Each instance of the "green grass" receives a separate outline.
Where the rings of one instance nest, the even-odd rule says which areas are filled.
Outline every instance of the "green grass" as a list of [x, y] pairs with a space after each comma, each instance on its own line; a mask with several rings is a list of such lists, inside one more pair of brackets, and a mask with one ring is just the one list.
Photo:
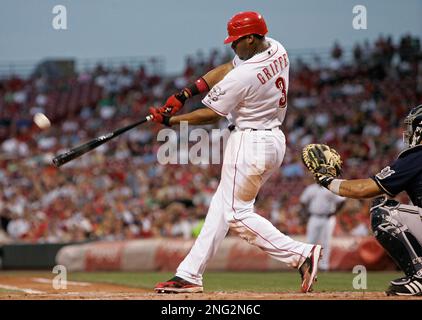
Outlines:
[[[204, 287], [205, 291], [225, 291], [229, 292], [238, 291], [269, 292], [286, 292], [288, 291], [297, 292], [300, 286], [300, 275], [296, 272], [207, 272], [204, 276]], [[174, 273], [166, 272], [68, 272], [68, 280], [75, 281], [96, 282], [109, 283], [147, 289], [151, 290], [157, 282], [165, 281], [172, 277]], [[315, 287], [315, 291], [323, 292], [326, 291], [362, 291], [353, 289], [353, 278], [357, 276], [351, 272], [330, 272], [326, 273], [320, 272], [318, 276], [318, 281]], [[397, 272], [368, 272], [367, 277], [367, 291], [384, 291], [388, 286], [390, 280], [402, 276], [402, 274]], [[9, 275], [53, 278], [55, 274], [47, 272], [31, 271], [1, 271], [0, 275]]]
[[[294, 272], [209, 272], [204, 275], [204, 287], [205, 291], [243, 291], [266, 292], [274, 292], [297, 291], [300, 285], [300, 277], [298, 273]], [[91, 273], [68, 273], [69, 280], [80, 281], [112, 283], [117, 284], [148, 289], [152, 289], [157, 282], [164, 281], [172, 277], [173, 273], [157, 272], [93, 272]], [[331, 272], [327, 273], [319, 273], [315, 291], [360, 291], [353, 288], [353, 280], [357, 275], [350, 272]], [[401, 273], [395, 272], [368, 272], [367, 277], [367, 291], [384, 291], [387, 287], [390, 280], [401, 276]]]
[[20, 293], [21, 292], [17, 290], [5, 289], [0, 288], [0, 294], [16, 293]]

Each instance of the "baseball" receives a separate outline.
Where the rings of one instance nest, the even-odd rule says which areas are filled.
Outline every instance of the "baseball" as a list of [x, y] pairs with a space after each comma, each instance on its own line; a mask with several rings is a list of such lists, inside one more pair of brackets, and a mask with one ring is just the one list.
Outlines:
[[49, 128], [51, 125], [50, 120], [42, 113], [36, 113], [33, 119], [35, 123], [39, 128], [44, 129]]

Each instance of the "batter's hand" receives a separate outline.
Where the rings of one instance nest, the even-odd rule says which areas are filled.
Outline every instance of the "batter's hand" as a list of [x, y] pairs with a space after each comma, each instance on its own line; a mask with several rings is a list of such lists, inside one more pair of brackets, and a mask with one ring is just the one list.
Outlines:
[[162, 108], [158, 108], [150, 107], [149, 110], [150, 113], [153, 117], [152, 121], [163, 124], [169, 127], [171, 126], [170, 123], [170, 119], [171, 117], [169, 113], [160, 112], [160, 109]]
[[185, 102], [187, 98], [184, 95], [183, 91], [181, 92], [173, 95], [168, 98], [164, 106], [161, 107], [157, 110], [161, 113], [163, 113], [167, 112], [171, 115], [175, 114], [183, 107]]

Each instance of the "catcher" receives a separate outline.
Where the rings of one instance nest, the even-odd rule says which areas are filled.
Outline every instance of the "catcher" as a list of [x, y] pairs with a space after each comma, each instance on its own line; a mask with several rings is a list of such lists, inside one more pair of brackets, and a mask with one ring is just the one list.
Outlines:
[[[344, 180], [338, 179], [341, 169], [341, 160], [336, 151], [324, 145], [310, 145], [304, 148], [302, 158], [306, 166], [314, 175], [317, 182], [334, 193], [345, 197], [361, 199], [384, 195], [373, 200], [370, 212], [372, 230], [377, 240], [389, 254], [404, 273], [404, 277], [391, 281], [390, 286], [386, 291], [387, 295], [422, 296], [422, 104], [412, 109], [404, 121], [405, 129], [403, 138], [407, 148], [399, 154], [397, 160], [372, 177], [366, 179]], [[395, 200], [387, 198], [385, 195], [392, 197], [405, 190], [414, 205], [404, 205]]]

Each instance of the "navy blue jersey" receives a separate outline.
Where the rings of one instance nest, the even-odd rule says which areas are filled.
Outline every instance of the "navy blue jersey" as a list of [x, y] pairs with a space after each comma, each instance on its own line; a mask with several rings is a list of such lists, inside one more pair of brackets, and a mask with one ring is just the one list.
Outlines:
[[406, 191], [413, 204], [414, 205], [422, 208], [422, 145], [419, 145], [402, 152], [391, 166], [388, 166], [372, 178], [385, 193], [393, 197], [402, 191]]

